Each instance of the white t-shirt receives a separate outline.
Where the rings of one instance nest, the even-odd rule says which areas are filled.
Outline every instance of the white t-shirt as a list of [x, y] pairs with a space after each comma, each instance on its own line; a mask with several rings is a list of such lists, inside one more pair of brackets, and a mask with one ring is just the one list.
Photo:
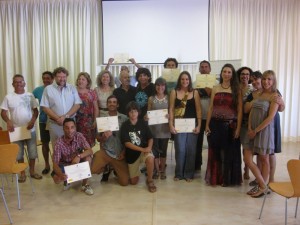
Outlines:
[[[5, 96], [3, 101], [1, 105], [1, 109], [8, 110], [10, 114], [10, 119], [12, 120], [14, 127], [27, 126], [27, 125], [32, 118], [32, 109], [39, 107], [32, 93], [26, 92], [22, 94], [12, 93], [11, 93]], [[31, 131], [35, 130], [34, 126]]]

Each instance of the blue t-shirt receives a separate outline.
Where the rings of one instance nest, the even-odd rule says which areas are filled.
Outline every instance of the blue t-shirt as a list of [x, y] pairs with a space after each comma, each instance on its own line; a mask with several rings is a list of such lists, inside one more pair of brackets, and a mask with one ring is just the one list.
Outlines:
[[[44, 89], [44, 86], [40, 86], [36, 88], [33, 91], [33, 93], [34, 97], [38, 99], [40, 104], [42, 97]], [[47, 121], [47, 114], [43, 111], [41, 107], [40, 106], [39, 122], [42, 123], [46, 123]]]

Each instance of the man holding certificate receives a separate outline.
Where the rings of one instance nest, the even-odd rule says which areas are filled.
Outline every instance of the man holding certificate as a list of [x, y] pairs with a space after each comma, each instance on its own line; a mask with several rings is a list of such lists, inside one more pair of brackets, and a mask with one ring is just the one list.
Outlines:
[[[76, 131], [76, 127], [74, 119], [70, 118], [66, 118], [63, 123], [63, 129], [64, 135], [60, 137], [56, 141], [54, 150], [53, 161], [53, 171], [51, 175], [55, 183], [59, 183], [64, 181], [64, 190], [68, 190], [70, 186], [68, 182], [70, 181], [70, 177], [65, 173], [65, 167], [73, 164], [77, 164], [81, 162], [89, 162], [91, 165], [91, 157], [93, 152], [88, 143], [84, 137], [81, 133]], [[90, 176], [89, 168], [87, 168], [86, 174], [79, 174], [83, 177], [81, 190], [88, 195], [93, 195], [93, 191], [91, 187], [87, 184], [87, 177], [91, 177]], [[72, 176], [76, 177], [76, 175], [79, 175], [77, 170], [72, 171]]]
[[[119, 184], [122, 186], [127, 186], [129, 181], [129, 175], [127, 163], [125, 161], [125, 151], [124, 147], [121, 142], [120, 138], [120, 134], [119, 130], [110, 131], [112, 130], [106, 130], [105, 132], [98, 132], [97, 139], [100, 143], [100, 151], [97, 151], [94, 155], [91, 170], [92, 173], [100, 174], [100, 173], [104, 172], [106, 166], [109, 164], [112, 166], [117, 174]], [[110, 117], [117, 116], [118, 118], [118, 128], [127, 120], [127, 116], [120, 113], [118, 113], [117, 109], [119, 105], [117, 97], [112, 95], [107, 98], [107, 106], [108, 110], [107, 117], [112, 118]]]

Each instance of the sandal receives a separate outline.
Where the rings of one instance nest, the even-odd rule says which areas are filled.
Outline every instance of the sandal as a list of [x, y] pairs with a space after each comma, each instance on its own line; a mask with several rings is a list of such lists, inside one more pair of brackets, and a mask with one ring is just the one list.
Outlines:
[[156, 172], [155, 172], [152, 177], [154, 179], [158, 179], [159, 178], [159, 174]]
[[50, 168], [44, 168], [46, 169], [42, 170], [42, 174], [46, 175], [47, 174], [50, 172]]
[[160, 178], [161, 180], [165, 180], [166, 179], [166, 175], [165, 172], [160, 172]]
[[18, 179], [19, 184], [20, 183], [24, 183], [26, 180], [26, 175], [21, 175]]
[[42, 179], [42, 176], [36, 173], [29, 176], [31, 177], [31, 178], [39, 180]]
[[154, 184], [153, 180], [149, 180], [151, 181], [146, 181], [146, 182], [149, 192], [153, 193], [156, 192], [157, 189], [155, 185]]
[[259, 186], [257, 185], [252, 188], [252, 189], [247, 192], [247, 195], [252, 195], [258, 192], [259, 188]]
[[194, 180], [190, 178], [186, 178], [186, 182], [190, 183], [191, 182]]

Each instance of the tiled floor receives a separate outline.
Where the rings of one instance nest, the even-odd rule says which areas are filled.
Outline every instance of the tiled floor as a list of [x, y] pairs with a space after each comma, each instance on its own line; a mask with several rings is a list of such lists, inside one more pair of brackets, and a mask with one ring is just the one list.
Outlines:
[[[139, 184], [135, 186], [121, 187], [117, 184], [115, 178], [111, 177], [108, 183], [100, 184], [100, 176], [92, 176], [91, 183], [95, 193], [92, 197], [80, 192], [80, 183], [75, 183], [69, 191], [62, 191], [62, 185], [55, 185], [49, 174], [40, 181], [34, 180], [35, 194], [31, 193], [29, 180], [20, 186], [22, 210], [17, 210], [17, 198], [15, 190], [15, 183], [11, 183], [11, 176], [7, 177], [10, 189], [5, 179], [3, 180], [8, 204], [15, 225], [86, 225], [114, 225], [149, 225], [153, 224], [162, 225], [194, 225], [207, 224], [211, 225], [222, 224], [249, 224], [278, 225], [284, 224], [284, 209], [285, 199], [273, 193], [268, 196], [262, 220], [258, 220], [258, 215], [263, 199], [253, 199], [245, 194], [249, 189], [248, 180], [238, 187], [211, 187], [206, 185], [203, 179], [206, 165], [207, 150], [203, 150], [204, 164], [201, 172], [191, 184], [184, 181], [173, 182], [174, 168], [174, 152], [171, 160], [171, 150], [169, 148], [167, 172], [167, 180], [158, 180], [156, 184], [159, 190], [153, 195], [146, 190], [144, 174], [142, 175]], [[283, 143], [283, 153], [278, 154], [276, 180], [289, 180], [286, 165], [289, 159], [299, 157], [299, 143]], [[288, 204], [288, 224], [300, 224], [300, 218], [294, 219], [295, 199], [291, 199]], [[9, 224], [8, 220], [1, 200], [0, 205], [0, 224]], [[37, 165], [37, 171], [41, 171], [43, 167], [42, 155], [40, 150], [40, 159]]]

